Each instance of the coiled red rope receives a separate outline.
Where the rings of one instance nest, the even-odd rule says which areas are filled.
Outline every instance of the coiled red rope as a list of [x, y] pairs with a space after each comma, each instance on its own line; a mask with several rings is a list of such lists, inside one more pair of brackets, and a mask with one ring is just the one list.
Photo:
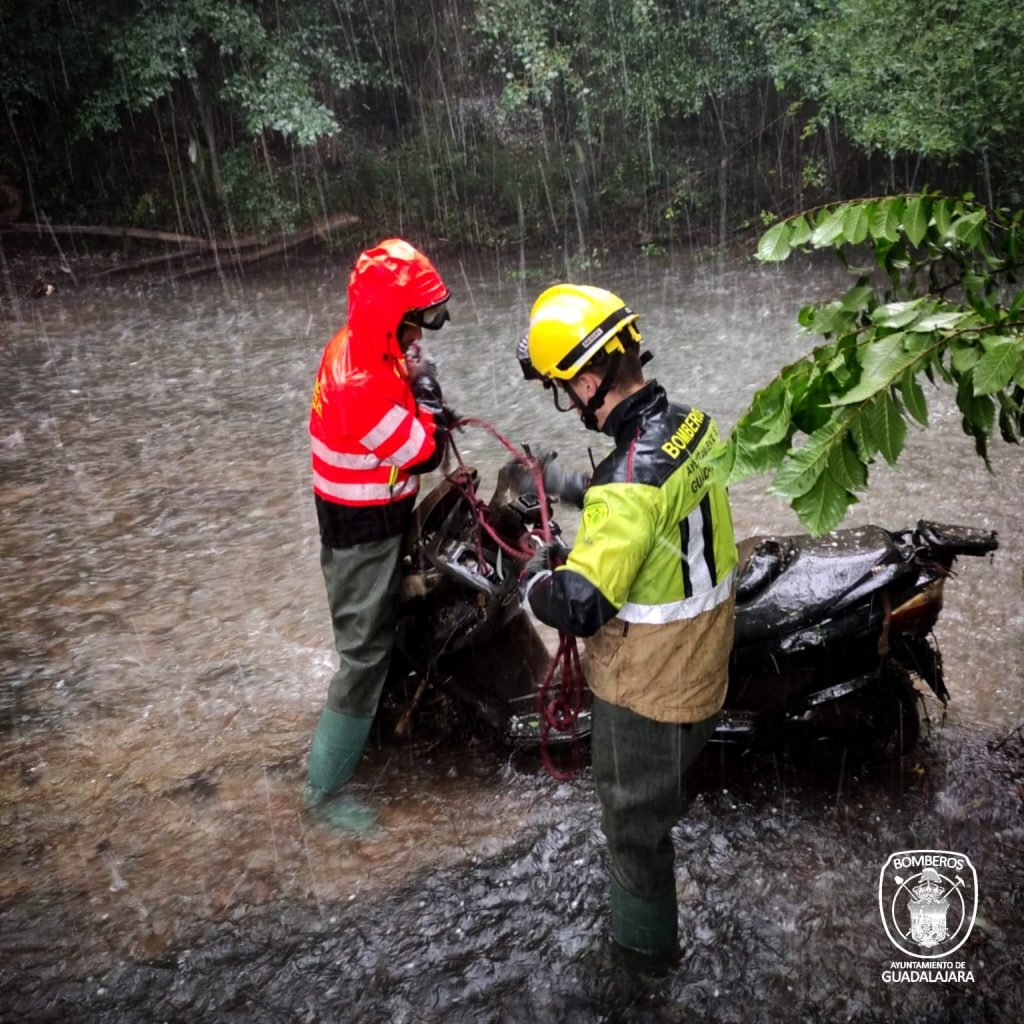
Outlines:
[[[480, 427], [489, 433], [504, 446], [514, 458], [530, 472], [537, 487], [537, 493], [540, 504], [541, 522], [541, 535], [545, 544], [552, 540], [542, 470], [538, 462], [511, 442], [487, 421], [478, 418], [466, 417], [458, 420], [453, 426], [462, 427], [466, 425]], [[461, 468], [466, 469], [452, 437], [452, 447]], [[480, 507], [487, 507], [480, 501]]]
[[[558, 651], [552, 660], [537, 692], [537, 708], [540, 719], [540, 756], [550, 776], [560, 781], [567, 781], [573, 778], [573, 772], [564, 770], [554, 763], [549, 746], [549, 737], [551, 730], [560, 733], [570, 733], [573, 743], [578, 740], [575, 730], [577, 717], [582, 709], [586, 684], [580, 662], [576, 637], [560, 631]], [[556, 675], [558, 679], [557, 695], [552, 696]]]
[[[540, 756], [547, 772], [558, 781], [569, 781], [575, 774], [558, 767], [552, 758], [549, 746], [551, 732], [570, 735], [573, 742], [577, 741], [576, 722], [583, 707], [586, 683], [581, 665], [576, 636], [560, 631], [557, 652], [551, 661], [538, 689], [536, 703], [540, 726]], [[538, 461], [514, 445], [491, 424], [483, 419], [468, 417], [457, 420], [451, 427], [475, 426], [485, 430], [503, 445], [533, 476], [540, 505], [541, 527], [539, 533], [542, 543], [549, 544], [552, 540], [542, 469]], [[451, 447], [461, 470], [460, 479], [448, 478], [469, 503], [480, 527], [503, 551], [519, 561], [525, 561], [534, 553], [533, 549], [512, 547], [499, 536], [488, 519], [488, 507], [477, 495], [470, 476], [452, 437]], [[483, 560], [478, 537], [478, 558], [482, 565]]]

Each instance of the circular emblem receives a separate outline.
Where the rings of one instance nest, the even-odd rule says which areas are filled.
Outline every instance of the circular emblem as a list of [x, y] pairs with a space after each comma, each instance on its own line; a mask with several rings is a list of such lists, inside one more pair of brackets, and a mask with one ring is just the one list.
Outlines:
[[587, 535], [600, 528], [603, 523], [608, 519], [609, 513], [608, 505], [602, 501], [591, 501], [585, 505], [582, 518], [583, 536], [584, 543], [591, 539]]
[[890, 855], [882, 869], [879, 881], [879, 909], [886, 932], [892, 944], [909, 956], [927, 959], [944, 958], [964, 944], [973, 927], [977, 911], [978, 892], [976, 871], [966, 855], [952, 851], [924, 851], [901, 851]]

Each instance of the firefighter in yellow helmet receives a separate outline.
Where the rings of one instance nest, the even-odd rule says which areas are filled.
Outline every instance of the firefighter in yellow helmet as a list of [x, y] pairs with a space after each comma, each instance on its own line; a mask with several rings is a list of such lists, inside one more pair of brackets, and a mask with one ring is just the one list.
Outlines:
[[[592, 727], [593, 770], [610, 856], [612, 932], [616, 945], [646, 966], [664, 967], [677, 957], [677, 904], [671, 831], [686, 807], [684, 776], [709, 738], [725, 696], [732, 637], [737, 556], [727, 492], [711, 473], [709, 458], [719, 436], [715, 423], [704, 411], [670, 400], [656, 380], [644, 381], [637, 314], [610, 291], [567, 283], [547, 289], [536, 301], [518, 355], [525, 376], [553, 389], [558, 409], [576, 409], [586, 428], [604, 433], [614, 441], [612, 452], [597, 465], [582, 495], [582, 517], [574, 545], [567, 553], [553, 545], [538, 552], [526, 566], [519, 594], [538, 620], [585, 639], [585, 671], [594, 696]], [[550, 468], [546, 475], [556, 491], [565, 489]]]

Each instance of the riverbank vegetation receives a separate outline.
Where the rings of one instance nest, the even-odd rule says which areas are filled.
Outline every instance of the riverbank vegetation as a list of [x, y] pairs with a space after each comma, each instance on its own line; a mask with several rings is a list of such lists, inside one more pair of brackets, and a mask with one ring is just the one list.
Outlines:
[[0, 87], [4, 108], [0, 132], [1, 220], [159, 230], [195, 239], [285, 235], [348, 213], [359, 223], [334, 230], [362, 239], [398, 232], [455, 245], [490, 246], [525, 240], [585, 254], [596, 244], [624, 244], [652, 253], [687, 238], [715, 246], [760, 232], [764, 219], [843, 199], [939, 188], [948, 194], [973, 193], [990, 206], [1023, 204], [1024, 154], [1014, 143], [1024, 130], [1024, 8], [997, 0], [789, 0], [380, 0], [290, 0], [289, 4], [241, 0], [42, 0], [0, 6]]

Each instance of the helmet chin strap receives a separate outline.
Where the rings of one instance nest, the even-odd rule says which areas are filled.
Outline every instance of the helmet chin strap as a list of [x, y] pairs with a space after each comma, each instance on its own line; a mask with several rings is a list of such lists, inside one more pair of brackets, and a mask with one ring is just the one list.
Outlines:
[[622, 352], [613, 352], [609, 359], [605, 373], [593, 396], [585, 404], [580, 398], [573, 387], [567, 383], [566, 389], [574, 406], [580, 411], [583, 424], [586, 429], [594, 431], [600, 430], [597, 420], [597, 411], [603, 404], [608, 393], [614, 385], [622, 357]]

